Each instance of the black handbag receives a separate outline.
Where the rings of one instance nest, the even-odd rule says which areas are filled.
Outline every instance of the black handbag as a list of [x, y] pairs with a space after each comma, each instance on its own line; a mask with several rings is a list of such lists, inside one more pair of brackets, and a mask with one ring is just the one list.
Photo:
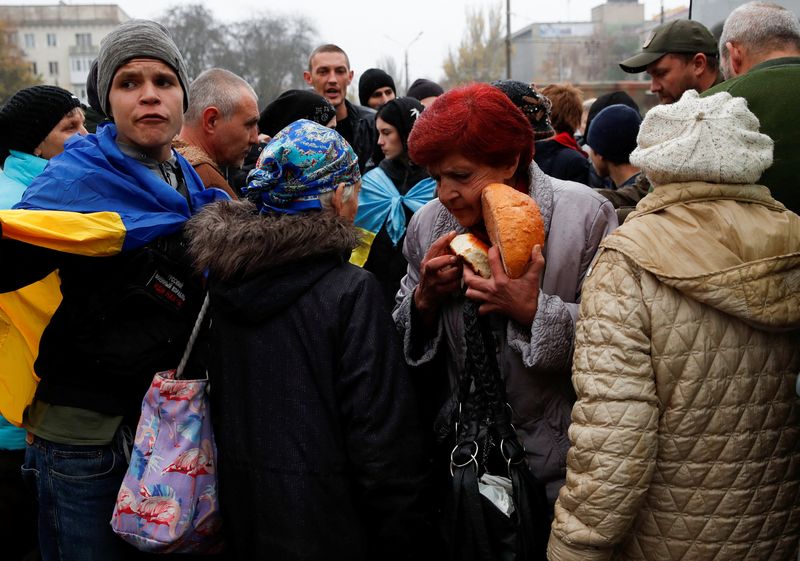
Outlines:
[[[445, 535], [450, 559], [462, 561], [545, 561], [550, 523], [550, 514], [543, 485], [530, 472], [525, 460], [525, 451], [511, 422], [510, 407], [506, 404], [505, 387], [497, 364], [494, 339], [487, 319], [478, 317], [478, 304], [466, 299], [464, 310], [464, 318], [467, 353], [465, 368], [458, 385], [458, 405], [454, 432], [456, 444], [450, 455], [451, 491], [448, 495], [445, 508]], [[486, 473], [506, 477], [510, 480], [513, 511], [509, 517], [479, 491], [479, 478]]]

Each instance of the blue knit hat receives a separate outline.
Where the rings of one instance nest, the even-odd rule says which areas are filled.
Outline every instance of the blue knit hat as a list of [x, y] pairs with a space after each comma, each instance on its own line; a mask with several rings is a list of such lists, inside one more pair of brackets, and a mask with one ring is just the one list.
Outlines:
[[319, 197], [323, 193], [335, 191], [339, 184], [353, 185], [361, 180], [357, 156], [351, 147], [338, 132], [310, 120], [302, 119], [292, 123], [278, 133], [263, 150], [255, 168], [248, 177], [248, 185], [242, 190], [247, 199], [256, 203], [262, 213], [275, 212], [286, 214], [294, 214], [322, 208]]
[[641, 117], [637, 111], [626, 105], [616, 104], [607, 107], [598, 113], [592, 121], [588, 131], [587, 143], [595, 153], [615, 163], [628, 163], [630, 153], [637, 147], [637, 137], [641, 121]]

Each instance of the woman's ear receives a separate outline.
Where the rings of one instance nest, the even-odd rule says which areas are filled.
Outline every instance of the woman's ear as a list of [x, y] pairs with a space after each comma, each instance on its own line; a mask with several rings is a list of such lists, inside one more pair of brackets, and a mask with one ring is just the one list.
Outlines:
[[337, 215], [342, 215], [343, 203], [343, 198], [345, 186], [345, 183], [340, 183], [335, 190], [331, 202], [333, 207]]
[[513, 185], [513, 181], [519, 164], [520, 159], [520, 155], [518, 153], [511, 163], [507, 166], [503, 166], [503, 176], [508, 180], [505, 182], [509, 185]]

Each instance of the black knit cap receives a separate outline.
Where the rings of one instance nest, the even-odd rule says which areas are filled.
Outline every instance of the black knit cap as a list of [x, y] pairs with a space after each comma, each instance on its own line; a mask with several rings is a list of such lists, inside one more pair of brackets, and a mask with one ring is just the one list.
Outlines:
[[620, 104], [613, 104], [601, 110], [596, 116], [587, 132], [587, 142], [594, 152], [615, 163], [628, 163], [630, 154], [637, 146], [637, 137], [642, 119], [638, 111], [626, 105]]
[[640, 108], [630, 95], [620, 89], [598, 96], [587, 113], [587, 120], [584, 132], [584, 138], [588, 137], [588, 131], [593, 120], [598, 113], [607, 107], [618, 104], [626, 105], [640, 113]]
[[390, 87], [396, 95], [395, 83], [392, 77], [383, 70], [375, 68], [370, 68], [363, 73], [359, 80], [359, 98], [361, 106], [367, 106], [372, 93], [379, 88], [386, 87]]
[[532, 84], [528, 84], [520, 81], [510, 80], [491, 81], [491, 85], [501, 90], [526, 116], [534, 130], [534, 138], [538, 140], [548, 138], [555, 134], [550, 118], [552, 103], [547, 97], [537, 91]]
[[404, 150], [407, 150], [407, 139], [419, 114], [424, 110], [424, 106], [415, 98], [407, 97], [403, 97], [393, 99], [382, 106], [378, 111], [375, 118], [379, 118], [396, 128], [401, 138]]
[[430, 80], [420, 78], [415, 80], [408, 89], [406, 94], [408, 97], [412, 97], [418, 100], [424, 99], [428, 97], [436, 97], [440, 96], [444, 93], [444, 89], [438, 84]]
[[68, 91], [56, 86], [40, 85], [23, 89], [14, 94], [0, 109], [0, 161], [4, 162], [11, 149], [31, 154], [34, 150], [48, 135], [65, 115], [80, 105], [80, 100]]
[[325, 126], [335, 117], [335, 110], [329, 101], [315, 92], [308, 90], [287, 90], [281, 94], [263, 109], [258, 122], [259, 131], [272, 137], [288, 125], [299, 119], [307, 119]]

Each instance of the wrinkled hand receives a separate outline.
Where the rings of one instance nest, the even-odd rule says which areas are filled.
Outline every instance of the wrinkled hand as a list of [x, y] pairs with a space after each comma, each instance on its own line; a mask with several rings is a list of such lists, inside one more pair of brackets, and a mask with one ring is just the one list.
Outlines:
[[433, 242], [426, 253], [420, 265], [420, 279], [414, 295], [414, 304], [427, 323], [437, 315], [440, 304], [447, 295], [460, 290], [463, 266], [460, 259], [451, 253], [449, 249], [449, 244], [456, 235], [456, 231], [452, 231]]
[[465, 267], [463, 277], [467, 286], [466, 297], [481, 303], [479, 310], [480, 315], [497, 312], [514, 320], [521, 325], [531, 326], [537, 312], [540, 287], [540, 279], [545, 262], [540, 245], [535, 245], [532, 251], [531, 259], [521, 277], [517, 279], [510, 279], [504, 270], [498, 248], [494, 246], [489, 249], [489, 259], [492, 275], [491, 279], [484, 279]]

